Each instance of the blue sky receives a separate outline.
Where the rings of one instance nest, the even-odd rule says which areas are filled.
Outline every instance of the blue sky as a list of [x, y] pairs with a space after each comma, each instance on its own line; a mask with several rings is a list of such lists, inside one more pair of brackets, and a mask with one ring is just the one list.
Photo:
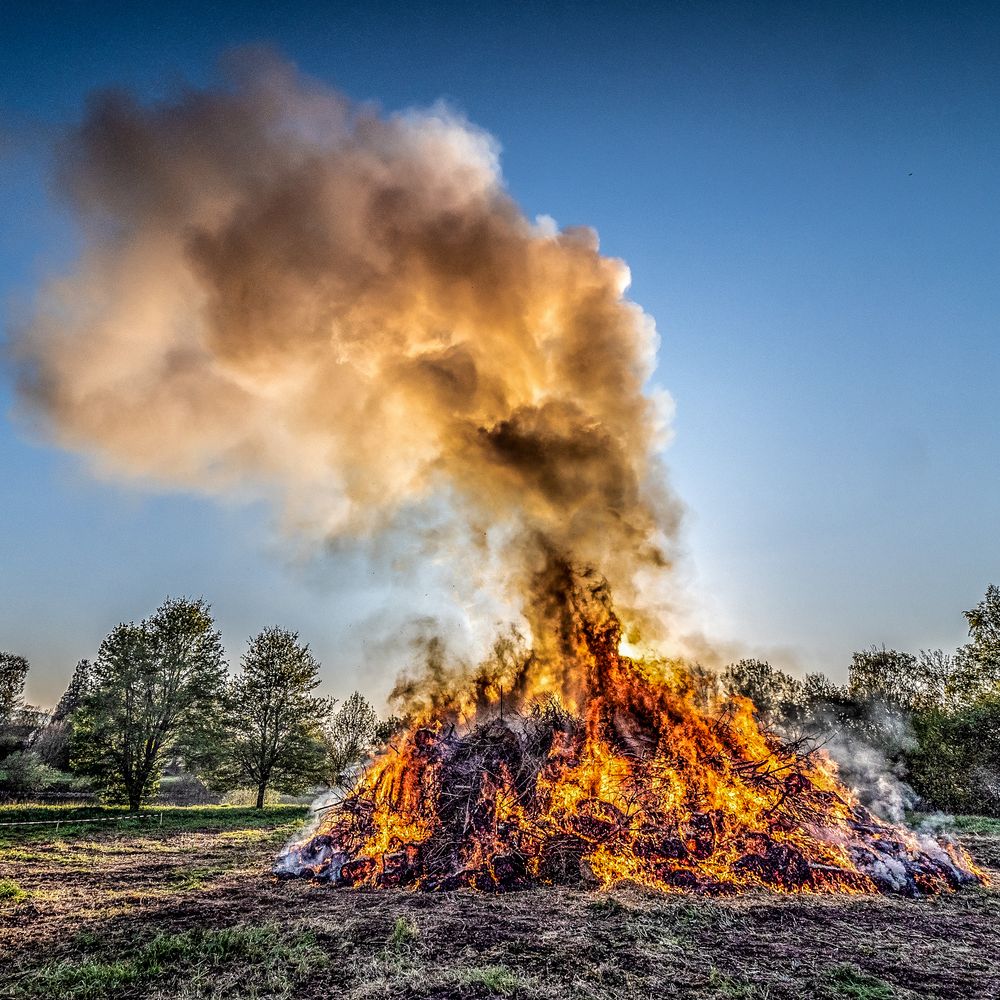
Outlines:
[[[964, 637], [962, 614], [1000, 574], [1000, 421], [997, 414], [1000, 351], [1000, 11], [988, 4], [287, 4], [121, 3], [13, 3], [0, 27], [4, 67], [0, 89], [0, 283], [7, 325], [26, 313], [38, 280], [71, 260], [75, 237], [64, 209], [50, 196], [48, 138], [59, 125], [77, 118], [92, 89], [123, 84], [152, 99], [181, 80], [210, 81], [219, 55], [232, 46], [266, 42], [315, 77], [390, 109], [447, 100], [500, 140], [508, 187], [527, 213], [597, 228], [604, 249], [632, 266], [632, 297], [655, 316], [663, 342], [655, 381], [676, 399], [675, 440], [666, 456], [674, 485], [688, 507], [683, 576], [697, 623], [714, 639], [738, 641], [784, 665], [843, 676], [851, 651], [874, 642], [909, 648], [957, 645]], [[234, 660], [248, 634], [273, 621], [298, 628], [323, 660], [330, 693], [386, 690], [378, 665], [400, 612], [390, 575], [355, 555], [293, 563], [271, 531], [269, 511], [177, 495], [153, 495], [90, 478], [75, 459], [31, 440], [14, 416], [10, 374], [0, 384], [0, 645], [32, 659], [31, 697], [54, 700], [78, 657], [91, 654], [116, 621], [146, 615], [167, 593], [203, 594], [213, 602]]]

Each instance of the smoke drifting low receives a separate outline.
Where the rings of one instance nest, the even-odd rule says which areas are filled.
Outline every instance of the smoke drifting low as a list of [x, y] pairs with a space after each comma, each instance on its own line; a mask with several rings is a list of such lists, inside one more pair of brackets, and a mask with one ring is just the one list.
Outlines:
[[461, 560], [486, 547], [524, 603], [530, 603], [526, 583], [553, 559], [600, 568], [627, 609], [638, 605], [636, 578], [644, 567], [664, 566], [678, 515], [655, 459], [665, 408], [644, 392], [658, 342], [651, 318], [624, 297], [630, 276], [623, 262], [602, 256], [592, 230], [529, 222], [504, 189], [494, 140], [444, 108], [384, 116], [369, 106], [357, 106], [272, 59], [244, 56], [217, 89], [189, 90], [162, 104], [144, 106], [124, 92], [94, 96], [81, 125], [64, 139], [59, 184], [80, 219], [85, 246], [72, 274], [45, 288], [34, 320], [18, 339], [24, 399], [55, 442], [86, 455], [98, 471], [196, 491], [276, 497], [287, 527], [322, 538], [375, 538], [403, 520], [440, 524], [442, 508], [451, 527], [442, 558]]

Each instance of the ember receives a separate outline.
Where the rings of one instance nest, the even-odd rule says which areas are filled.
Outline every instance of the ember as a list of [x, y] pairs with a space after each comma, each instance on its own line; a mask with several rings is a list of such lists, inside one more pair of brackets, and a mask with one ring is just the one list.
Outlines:
[[859, 805], [823, 752], [785, 744], [759, 726], [746, 699], [708, 698], [689, 673], [675, 665], [634, 660], [619, 654], [621, 628], [605, 584], [576, 580], [563, 591], [562, 656], [570, 658], [582, 694], [572, 713], [553, 697], [530, 700], [522, 713], [502, 704], [498, 680], [514, 691], [527, 689], [538, 665], [529, 655], [503, 678], [485, 673], [475, 680], [479, 705], [467, 728], [459, 729], [460, 717], [424, 719], [375, 762], [345, 799], [329, 811], [314, 838], [286, 850], [275, 869], [279, 874], [310, 876], [340, 886], [409, 887], [438, 892], [468, 887], [487, 892], [513, 891], [539, 884], [610, 885], [623, 880], [666, 891], [729, 892], [760, 886], [776, 891], [929, 893], [982, 880], [981, 876], [961, 850], [879, 820]]

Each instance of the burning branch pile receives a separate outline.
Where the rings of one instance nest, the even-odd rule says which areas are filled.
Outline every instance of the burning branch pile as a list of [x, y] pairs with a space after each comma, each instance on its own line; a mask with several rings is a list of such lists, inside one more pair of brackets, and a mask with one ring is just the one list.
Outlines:
[[620, 655], [621, 627], [604, 583], [575, 578], [569, 566], [597, 566], [616, 594], [622, 618], [655, 640], [670, 630], [659, 613], [681, 513], [660, 466], [671, 404], [665, 394], [646, 394], [659, 343], [654, 323], [626, 294], [631, 276], [624, 262], [601, 254], [595, 231], [526, 217], [503, 184], [496, 141], [447, 109], [380, 115], [259, 54], [243, 53], [217, 87], [187, 89], [152, 105], [119, 91], [96, 96], [60, 148], [60, 185], [76, 212], [84, 245], [73, 271], [44, 285], [34, 316], [15, 336], [22, 404], [52, 441], [86, 455], [99, 471], [212, 495], [261, 496], [278, 505], [286, 528], [320, 541], [369, 542], [394, 567], [432, 567], [438, 592], [455, 592], [459, 618], [523, 620], [531, 631], [532, 654], [504, 659], [470, 680], [433, 670], [400, 692], [413, 726], [395, 748], [378, 759], [312, 840], [287, 852], [280, 869], [344, 884], [501, 889], [546, 882], [631, 880], [659, 888], [929, 891], [978, 877], [963, 855], [876, 820], [858, 807], [825, 757], [783, 745], [756, 725], [751, 704], [709, 697], [682, 668]]
[[[833, 764], [822, 752], [784, 743], [759, 727], [747, 700], [710, 698], [679, 668], [633, 660], [619, 654], [620, 628], [605, 588], [567, 594], [573, 626], [564, 643], [585, 686], [579, 713], [568, 712], [554, 699], [534, 702], [524, 714], [480, 709], [478, 722], [461, 731], [454, 722], [426, 721], [417, 725], [375, 762], [346, 799], [329, 811], [315, 837], [286, 851], [276, 867], [279, 874], [312, 876], [339, 886], [410, 887], [437, 892], [468, 887], [490, 892], [524, 889], [538, 883], [610, 885], [623, 880], [658, 889], [722, 892], [760, 886], [779, 891], [897, 892], [912, 896], [976, 882], [980, 876], [959, 849], [879, 820], [862, 808], [839, 781]], [[515, 688], [533, 669], [530, 656], [512, 678]]]

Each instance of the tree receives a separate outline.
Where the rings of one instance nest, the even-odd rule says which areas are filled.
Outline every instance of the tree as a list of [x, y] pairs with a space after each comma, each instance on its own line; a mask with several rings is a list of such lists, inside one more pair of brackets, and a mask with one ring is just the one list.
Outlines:
[[301, 643], [297, 633], [275, 627], [266, 629], [252, 639], [241, 661], [241, 673], [230, 683], [227, 700], [227, 719], [224, 755], [215, 776], [218, 783], [249, 784], [257, 789], [256, 807], [262, 810], [268, 788], [286, 792], [298, 792], [311, 782], [322, 780], [325, 770], [326, 749], [323, 738], [323, 727], [330, 715], [332, 702], [312, 695], [319, 683], [319, 665], [306, 644]]
[[1000, 587], [990, 584], [982, 601], [964, 614], [969, 626], [970, 642], [957, 652], [957, 684], [967, 704], [972, 704], [982, 698], [996, 695], [1000, 690]]
[[343, 784], [349, 780], [355, 768], [372, 754], [384, 733], [388, 731], [385, 724], [380, 724], [372, 705], [356, 690], [345, 701], [333, 718], [327, 732], [331, 784]]
[[728, 692], [747, 698], [752, 701], [761, 720], [769, 727], [788, 721], [795, 715], [796, 707], [802, 700], [802, 683], [781, 670], [776, 670], [769, 662], [753, 659], [743, 659], [728, 666], [723, 674], [723, 684]]
[[72, 716], [81, 705], [89, 685], [92, 668], [89, 660], [81, 659], [76, 665], [70, 682], [54, 710], [44, 718], [31, 741], [31, 749], [44, 763], [65, 771], [70, 769], [70, 744], [72, 733]]
[[89, 689], [92, 675], [92, 666], [89, 660], [81, 659], [77, 663], [70, 681], [52, 714], [52, 722], [65, 722], [80, 706]]
[[917, 699], [919, 688], [916, 657], [911, 654], [873, 645], [867, 650], [853, 653], [849, 671], [848, 694], [860, 702], [878, 702], [898, 708], [910, 708]]
[[906, 757], [911, 780], [928, 805], [945, 810], [1000, 815], [1000, 588], [990, 584], [982, 601], [964, 614], [968, 624], [970, 641], [952, 656], [922, 653], [919, 662], [926, 694], [911, 717], [917, 745]]
[[23, 706], [23, 694], [26, 676], [29, 667], [26, 659], [22, 656], [0, 650], [0, 725], [11, 724]]
[[29, 665], [24, 657], [16, 654], [0, 651], [0, 759], [22, 749], [25, 741], [24, 722], [25, 710], [23, 696], [25, 681]]
[[969, 624], [970, 643], [967, 648], [971, 654], [983, 660], [1000, 661], [1000, 587], [992, 584], [987, 587], [984, 599], [972, 609], [963, 613]]
[[154, 792], [165, 760], [206, 743], [203, 734], [217, 724], [226, 675], [220, 636], [205, 600], [167, 599], [151, 617], [138, 624], [131, 622], [118, 625], [102, 643], [86, 693], [73, 716], [72, 760], [75, 770], [91, 775], [110, 798], [126, 801], [133, 812]]
[[935, 707], [917, 713], [913, 719], [917, 745], [907, 755], [909, 779], [929, 807], [946, 811], [1000, 815], [1000, 699], [983, 699], [973, 705], [949, 711]]
[[0, 764], [0, 800], [32, 798], [42, 791], [58, 786], [72, 786], [69, 776], [46, 763], [37, 753], [17, 751], [6, 757]]
[[70, 742], [72, 731], [69, 723], [65, 721], [54, 721], [51, 716], [46, 716], [44, 722], [33, 735], [30, 744], [30, 751], [44, 763], [62, 771], [68, 771], [70, 767]]

